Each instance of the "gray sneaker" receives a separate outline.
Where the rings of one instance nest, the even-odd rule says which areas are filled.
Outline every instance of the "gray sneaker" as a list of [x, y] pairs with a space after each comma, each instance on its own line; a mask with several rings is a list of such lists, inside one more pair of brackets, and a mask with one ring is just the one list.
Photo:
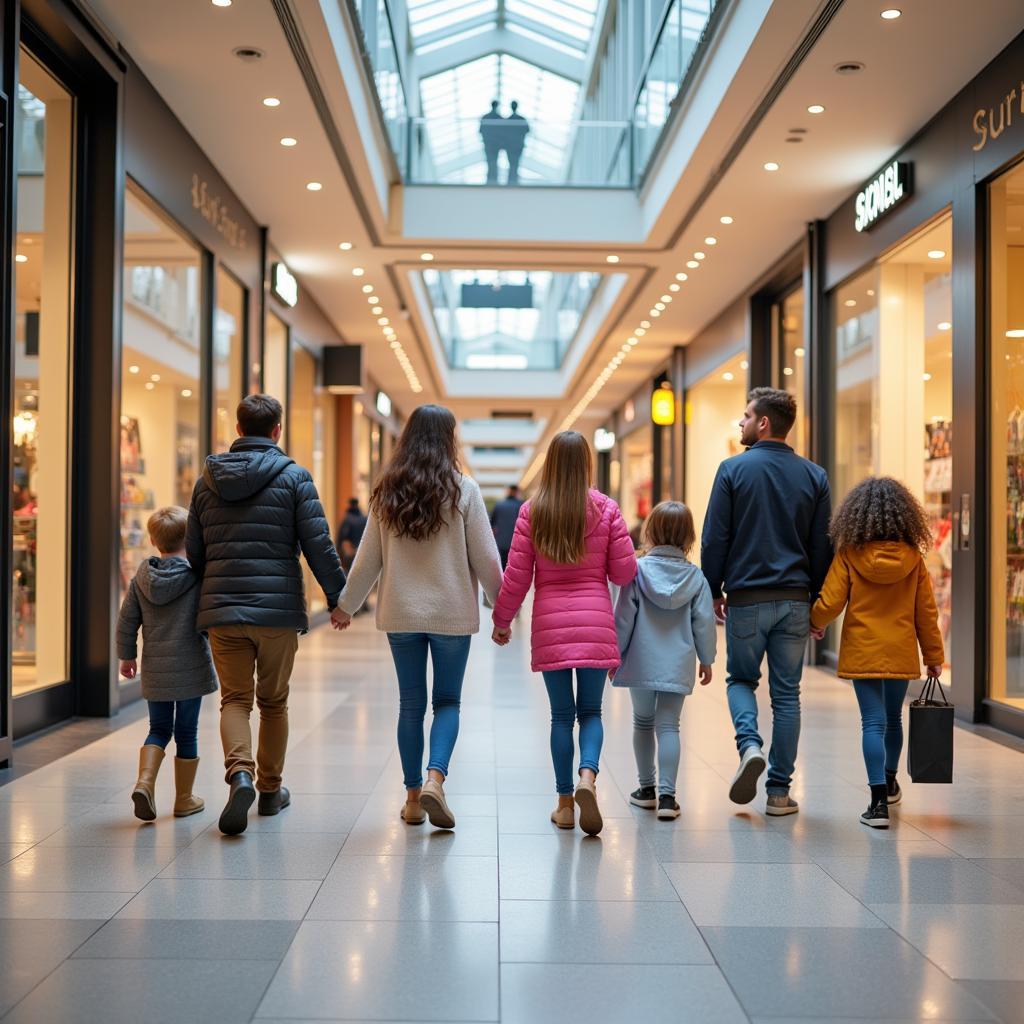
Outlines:
[[797, 802], [784, 793], [777, 795], [768, 795], [765, 812], [768, 816], [783, 816], [797, 813], [799, 810], [799, 806]]
[[760, 747], [751, 746], [746, 748], [741, 756], [740, 764], [729, 790], [729, 797], [732, 802], [739, 804], [746, 804], [751, 802], [757, 794], [757, 781], [766, 768], [766, 760]]

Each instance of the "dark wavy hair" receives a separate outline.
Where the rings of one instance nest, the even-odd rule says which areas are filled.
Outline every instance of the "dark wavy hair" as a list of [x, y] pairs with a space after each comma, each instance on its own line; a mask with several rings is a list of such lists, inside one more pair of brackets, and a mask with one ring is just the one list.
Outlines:
[[830, 527], [830, 537], [836, 550], [847, 547], [859, 547], [871, 542], [884, 541], [902, 542], [926, 554], [934, 541], [925, 510], [907, 487], [892, 477], [868, 477], [852, 489], [834, 513]]
[[402, 431], [388, 465], [370, 497], [370, 507], [385, 528], [395, 535], [421, 541], [438, 532], [445, 523], [446, 513], [457, 508], [461, 499], [460, 474], [455, 416], [446, 408], [435, 405], [424, 405], [414, 410]]

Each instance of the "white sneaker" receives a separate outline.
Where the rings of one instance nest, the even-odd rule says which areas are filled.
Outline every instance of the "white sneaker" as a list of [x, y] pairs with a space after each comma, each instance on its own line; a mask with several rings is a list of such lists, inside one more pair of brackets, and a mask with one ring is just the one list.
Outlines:
[[738, 804], [746, 804], [751, 802], [757, 794], [757, 781], [766, 768], [766, 759], [760, 747], [756, 746], [751, 746], [745, 749], [741, 757], [740, 764], [730, 787], [729, 796], [731, 801]]

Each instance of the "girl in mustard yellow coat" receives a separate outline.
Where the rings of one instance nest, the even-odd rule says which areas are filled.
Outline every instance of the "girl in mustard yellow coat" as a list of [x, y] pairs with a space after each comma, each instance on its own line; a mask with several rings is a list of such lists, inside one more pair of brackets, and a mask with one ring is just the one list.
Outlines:
[[939, 676], [944, 662], [944, 651], [930, 577], [923, 557], [934, 541], [923, 507], [903, 484], [888, 477], [865, 479], [851, 491], [833, 515], [830, 534], [836, 553], [820, 596], [811, 612], [812, 629], [821, 630], [845, 610], [839, 653], [838, 676], [852, 680], [861, 711], [863, 752], [871, 791], [871, 804], [859, 820], [870, 827], [888, 828], [888, 806], [899, 802], [902, 795], [895, 776], [903, 744], [902, 710], [910, 679], [921, 678], [920, 646], [929, 676]]

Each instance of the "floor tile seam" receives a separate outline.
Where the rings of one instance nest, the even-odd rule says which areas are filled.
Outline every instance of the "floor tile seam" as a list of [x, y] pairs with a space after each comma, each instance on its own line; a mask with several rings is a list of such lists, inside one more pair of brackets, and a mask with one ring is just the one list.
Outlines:
[[1018, 883], [998, 874], [990, 869], [985, 862], [992, 860], [1017, 860], [1023, 858], [963, 858], [987, 874], [1012, 887], [1020, 893], [1024, 902], [1024, 885]]

